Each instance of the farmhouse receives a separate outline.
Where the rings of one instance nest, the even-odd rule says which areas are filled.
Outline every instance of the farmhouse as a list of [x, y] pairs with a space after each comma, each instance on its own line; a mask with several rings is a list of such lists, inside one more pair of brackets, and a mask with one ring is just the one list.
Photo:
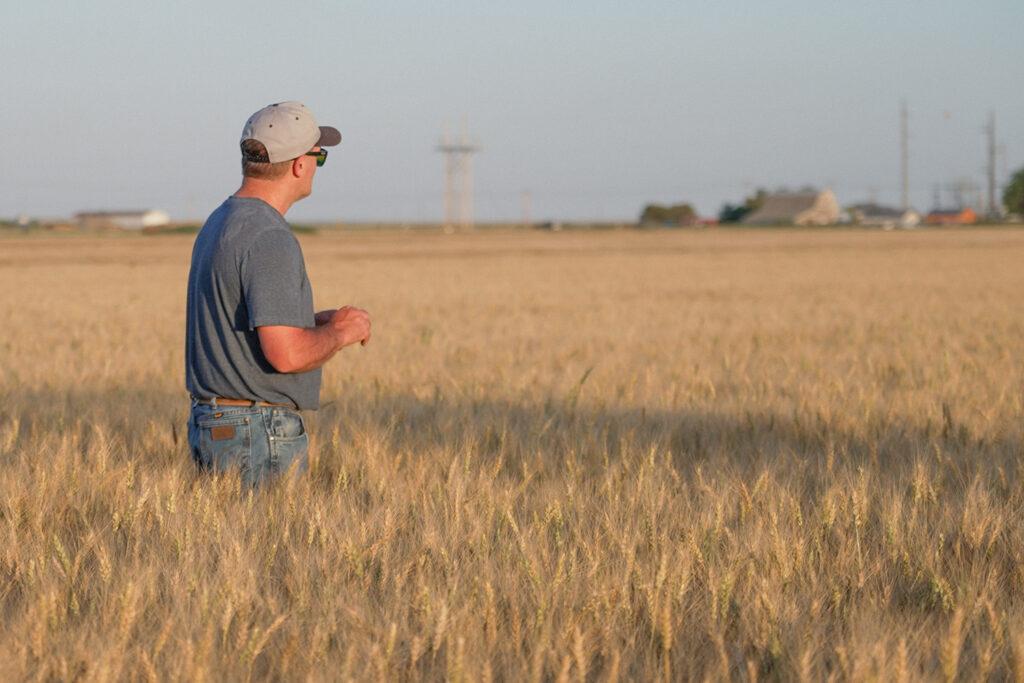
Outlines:
[[800, 226], [815, 225], [828, 225], [837, 223], [840, 215], [840, 208], [834, 194], [829, 190], [820, 191], [768, 194], [759, 208], [745, 217], [742, 222], [751, 225], [796, 225]]
[[81, 228], [117, 228], [129, 230], [140, 230], [144, 228], [166, 226], [170, 221], [169, 215], [164, 211], [150, 209], [152, 210], [82, 212], [75, 215], [75, 221]]
[[921, 221], [921, 216], [914, 210], [903, 210], [871, 203], [853, 205], [849, 210], [854, 223], [866, 226], [876, 226], [889, 229], [897, 227], [906, 228], [916, 227]]
[[925, 219], [925, 223], [933, 225], [957, 225], [974, 224], [977, 220], [976, 212], [970, 208], [963, 209], [943, 210], [935, 210], [929, 213]]

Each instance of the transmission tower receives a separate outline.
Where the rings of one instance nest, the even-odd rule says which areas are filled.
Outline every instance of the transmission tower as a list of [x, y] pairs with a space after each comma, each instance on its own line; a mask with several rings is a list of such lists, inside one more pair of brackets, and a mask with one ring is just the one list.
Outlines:
[[900, 118], [901, 165], [901, 207], [904, 212], [909, 210], [909, 142], [908, 119], [908, 113], [906, 101], [901, 101]]
[[989, 122], [985, 127], [985, 132], [987, 140], [987, 149], [988, 161], [986, 169], [987, 173], [988, 192], [987, 195], [987, 213], [990, 218], [998, 216], [1000, 212], [999, 207], [996, 201], [996, 175], [997, 153], [995, 112], [990, 112]]
[[479, 147], [471, 142], [464, 125], [462, 135], [456, 140], [449, 136], [447, 129], [443, 132], [440, 144], [435, 148], [445, 156], [444, 225], [445, 229], [471, 229], [474, 223], [473, 214], [473, 180], [472, 155], [479, 151]]

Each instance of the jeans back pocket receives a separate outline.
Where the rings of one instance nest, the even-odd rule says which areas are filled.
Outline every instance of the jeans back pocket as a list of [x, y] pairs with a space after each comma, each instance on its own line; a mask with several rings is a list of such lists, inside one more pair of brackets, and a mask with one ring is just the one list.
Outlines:
[[196, 421], [198, 448], [197, 458], [199, 466], [220, 472], [235, 469], [240, 470], [243, 475], [252, 468], [252, 415], [236, 415], [202, 417]]

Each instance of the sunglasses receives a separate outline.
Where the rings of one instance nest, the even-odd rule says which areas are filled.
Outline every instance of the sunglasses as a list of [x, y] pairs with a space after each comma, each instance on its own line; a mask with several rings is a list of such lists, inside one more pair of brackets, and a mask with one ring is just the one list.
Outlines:
[[314, 152], [313, 151], [305, 153], [305, 156], [311, 156], [316, 158], [316, 163], [317, 167], [322, 167], [325, 163], [329, 152], [325, 149], [321, 149], [320, 151]]

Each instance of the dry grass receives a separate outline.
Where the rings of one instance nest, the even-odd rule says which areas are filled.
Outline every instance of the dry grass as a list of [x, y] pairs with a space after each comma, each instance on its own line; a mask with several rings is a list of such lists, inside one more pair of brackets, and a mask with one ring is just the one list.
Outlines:
[[597, 681], [647, 679], [964, 679], [1024, 676], [1022, 410], [1024, 390], [1024, 233], [1009, 231], [907, 233], [679, 233], [303, 236], [318, 305], [359, 303], [375, 314], [374, 344], [342, 353], [325, 375], [324, 408], [313, 420], [312, 472], [302, 480], [240, 497], [236, 481], [196, 477], [183, 440], [182, 323], [189, 237], [2, 239], [0, 248], [0, 679], [371, 680], [409, 679]]

